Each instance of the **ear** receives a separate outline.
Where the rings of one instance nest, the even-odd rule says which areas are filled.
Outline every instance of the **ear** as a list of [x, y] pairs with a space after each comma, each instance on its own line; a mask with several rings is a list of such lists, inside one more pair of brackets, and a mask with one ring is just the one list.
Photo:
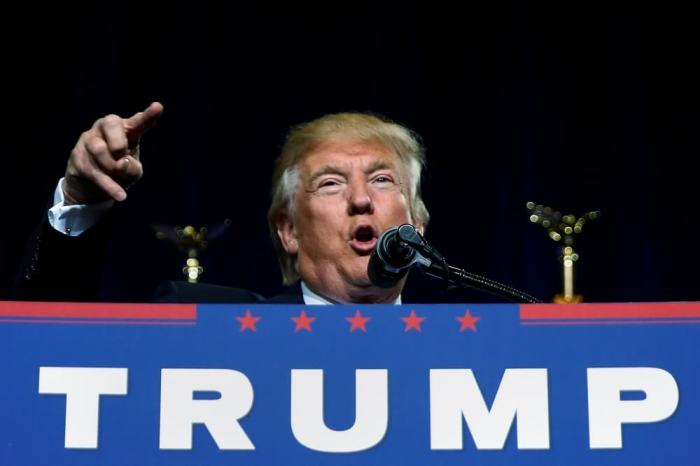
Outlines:
[[293, 222], [287, 212], [283, 212], [279, 214], [276, 223], [277, 234], [285, 251], [291, 256], [296, 256], [299, 248], [297, 239], [296, 230]]

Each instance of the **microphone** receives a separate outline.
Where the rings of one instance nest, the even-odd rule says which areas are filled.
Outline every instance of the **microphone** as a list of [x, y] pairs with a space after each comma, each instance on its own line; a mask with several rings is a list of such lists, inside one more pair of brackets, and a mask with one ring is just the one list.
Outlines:
[[384, 231], [380, 236], [368, 262], [368, 277], [373, 284], [382, 288], [390, 288], [396, 285], [408, 272], [415, 264], [419, 263], [429, 265], [429, 261], [418, 252], [416, 245], [426, 242], [413, 225], [405, 224], [400, 226], [394, 226]]
[[467, 271], [448, 264], [445, 258], [426, 241], [413, 225], [405, 224], [398, 227], [394, 226], [384, 231], [380, 236], [368, 262], [368, 275], [371, 282], [376, 286], [383, 288], [390, 288], [396, 285], [408, 272], [414, 266], [418, 266], [421, 271], [427, 275], [442, 280], [450, 287], [474, 288], [515, 302], [538, 303], [543, 301], [526, 293], [496, 281]]

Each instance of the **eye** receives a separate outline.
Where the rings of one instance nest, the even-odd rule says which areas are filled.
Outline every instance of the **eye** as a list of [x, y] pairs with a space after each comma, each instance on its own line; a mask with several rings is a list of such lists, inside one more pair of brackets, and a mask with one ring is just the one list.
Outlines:
[[330, 177], [332, 178], [326, 178], [319, 180], [316, 186], [315, 191], [320, 194], [334, 194], [340, 192], [344, 187], [344, 182], [340, 179]]
[[373, 177], [370, 181], [374, 186], [382, 188], [387, 188], [392, 187], [396, 184], [394, 179], [391, 175], [385, 174], [380, 174]]

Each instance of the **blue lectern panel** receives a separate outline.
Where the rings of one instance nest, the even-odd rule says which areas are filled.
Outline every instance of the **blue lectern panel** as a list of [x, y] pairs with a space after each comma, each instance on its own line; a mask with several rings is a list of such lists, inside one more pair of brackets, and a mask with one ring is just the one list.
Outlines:
[[[69, 303], [0, 303], [0, 465], [276, 465], [425, 464], [530, 465], [694, 465], [700, 429], [700, 303], [662, 303], [558, 306], [474, 305], [354, 306], [73, 304]], [[371, 407], [360, 420], [360, 401]], [[322, 403], [322, 417], [314, 417], [314, 407]], [[323, 400], [308, 387], [320, 387]]]

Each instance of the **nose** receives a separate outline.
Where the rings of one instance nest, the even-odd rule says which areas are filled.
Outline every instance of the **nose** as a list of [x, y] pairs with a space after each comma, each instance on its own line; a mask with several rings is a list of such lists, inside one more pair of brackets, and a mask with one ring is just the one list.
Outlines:
[[351, 183], [348, 195], [348, 212], [350, 215], [365, 214], [369, 214], [373, 212], [374, 207], [372, 197], [367, 183], [364, 181], [355, 181]]

